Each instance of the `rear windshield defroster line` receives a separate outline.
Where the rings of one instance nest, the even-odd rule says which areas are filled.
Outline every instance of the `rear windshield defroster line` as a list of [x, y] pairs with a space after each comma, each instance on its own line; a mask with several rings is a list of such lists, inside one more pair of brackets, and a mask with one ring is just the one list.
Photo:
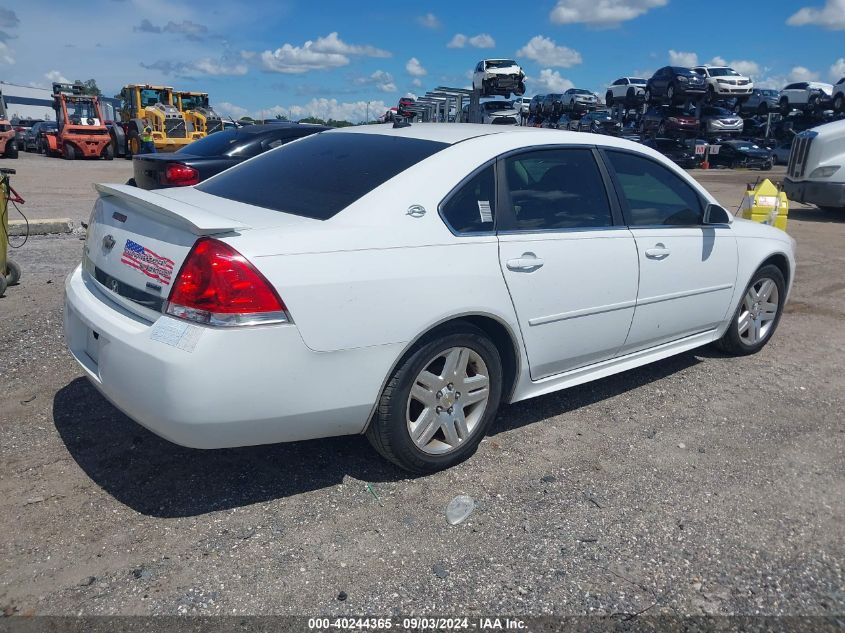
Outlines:
[[413, 165], [448, 147], [447, 143], [377, 134], [355, 133], [321, 133], [268, 152], [248, 162], [230, 169], [198, 186], [199, 190], [223, 198], [264, 208], [319, 220], [327, 220], [366, 194]]

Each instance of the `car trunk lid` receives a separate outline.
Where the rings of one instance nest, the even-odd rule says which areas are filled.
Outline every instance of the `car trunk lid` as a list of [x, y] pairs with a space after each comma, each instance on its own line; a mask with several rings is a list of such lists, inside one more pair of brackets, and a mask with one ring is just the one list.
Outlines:
[[137, 186], [143, 189], [156, 189], [171, 186], [165, 183], [165, 172], [168, 165], [173, 164], [183, 164], [188, 160], [196, 160], [195, 156], [186, 154], [174, 153], [172, 154], [144, 154], [133, 157], [133, 177]]
[[158, 318], [180, 267], [194, 243], [200, 236], [248, 230], [250, 226], [243, 222], [214, 213], [190, 204], [129, 186], [97, 184], [96, 188], [100, 195], [92, 213], [86, 236], [83, 258], [83, 267], [102, 290], [113, 300], [131, 312], [149, 321]]

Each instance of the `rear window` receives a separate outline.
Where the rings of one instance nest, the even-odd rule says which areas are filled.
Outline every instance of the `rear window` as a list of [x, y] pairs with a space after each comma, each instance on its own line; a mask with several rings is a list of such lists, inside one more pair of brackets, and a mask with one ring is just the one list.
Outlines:
[[199, 156], [218, 156], [222, 155], [232, 147], [237, 142], [244, 139], [245, 135], [239, 134], [237, 130], [224, 130], [207, 136], [191, 143], [183, 147], [176, 152]]
[[448, 147], [446, 143], [376, 134], [327, 133], [312, 136], [266, 153], [248, 162], [228, 170], [197, 186], [199, 190], [226, 199], [314, 219], [326, 220], [390, 179], [417, 163]]

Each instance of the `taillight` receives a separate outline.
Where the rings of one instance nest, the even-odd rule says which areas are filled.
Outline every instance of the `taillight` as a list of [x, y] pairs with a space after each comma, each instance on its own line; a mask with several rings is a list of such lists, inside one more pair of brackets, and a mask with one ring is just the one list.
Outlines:
[[198, 240], [191, 249], [176, 278], [167, 303], [166, 313], [175, 317], [215, 326], [236, 326], [287, 322], [289, 320], [285, 305], [265, 277], [245, 258], [229, 245], [215, 239], [206, 237]]
[[189, 186], [199, 184], [199, 172], [195, 169], [189, 166], [177, 163], [171, 163], [166, 166], [164, 174], [164, 184], [176, 186]]

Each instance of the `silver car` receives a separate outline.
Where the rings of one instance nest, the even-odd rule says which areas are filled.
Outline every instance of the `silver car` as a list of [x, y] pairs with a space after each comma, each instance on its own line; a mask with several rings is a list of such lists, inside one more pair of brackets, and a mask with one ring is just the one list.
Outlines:
[[754, 89], [746, 101], [739, 106], [741, 112], [754, 112], [760, 114], [766, 114], [769, 112], [777, 112], [779, 107], [779, 101], [780, 91], [771, 89]]
[[708, 134], [721, 135], [740, 134], [743, 130], [743, 120], [736, 114], [724, 108], [712, 107], [709, 106], [702, 108], [700, 120], [702, 130]]

